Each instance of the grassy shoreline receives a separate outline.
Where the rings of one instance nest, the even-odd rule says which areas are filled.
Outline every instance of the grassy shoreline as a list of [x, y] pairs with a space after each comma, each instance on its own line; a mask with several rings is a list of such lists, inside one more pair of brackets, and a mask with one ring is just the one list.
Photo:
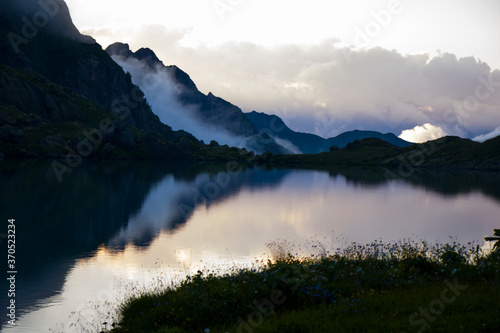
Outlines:
[[477, 248], [454, 245], [441, 245], [430, 248], [425, 244], [405, 243], [389, 244], [373, 243], [365, 246], [355, 245], [339, 253], [297, 258], [282, 249], [275, 259], [260, 268], [244, 269], [223, 275], [199, 272], [183, 281], [179, 286], [130, 300], [121, 306], [122, 319], [111, 332], [348, 332], [352, 331], [371, 332], [435, 332], [460, 331], [491, 332], [500, 328], [500, 297], [500, 253], [484, 254]]

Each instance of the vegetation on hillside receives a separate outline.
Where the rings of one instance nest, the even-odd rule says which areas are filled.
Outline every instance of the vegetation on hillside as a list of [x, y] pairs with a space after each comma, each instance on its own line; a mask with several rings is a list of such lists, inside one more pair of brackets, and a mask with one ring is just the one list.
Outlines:
[[393, 168], [403, 175], [417, 168], [443, 168], [466, 169], [500, 170], [500, 136], [481, 143], [470, 140], [449, 136], [419, 144], [412, 145], [407, 147], [398, 147], [379, 139], [371, 138], [356, 141], [341, 149], [332, 148], [330, 152], [317, 154], [295, 155], [284, 155], [265, 154], [265, 162], [271, 164], [303, 167], [346, 166], [381, 166]]

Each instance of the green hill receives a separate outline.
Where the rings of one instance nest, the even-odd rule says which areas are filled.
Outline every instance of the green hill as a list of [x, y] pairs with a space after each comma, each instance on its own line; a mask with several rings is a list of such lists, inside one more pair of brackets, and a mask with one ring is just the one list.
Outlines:
[[419, 144], [415, 144], [407, 147], [398, 147], [380, 139], [372, 138], [360, 140], [350, 143], [346, 147], [325, 153], [287, 156], [267, 155], [260, 161], [272, 164], [305, 167], [353, 166], [355, 165], [380, 166], [395, 168], [402, 174], [410, 173], [417, 168], [481, 169], [486, 170], [500, 170], [500, 136], [481, 143], [470, 140], [449, 136]]

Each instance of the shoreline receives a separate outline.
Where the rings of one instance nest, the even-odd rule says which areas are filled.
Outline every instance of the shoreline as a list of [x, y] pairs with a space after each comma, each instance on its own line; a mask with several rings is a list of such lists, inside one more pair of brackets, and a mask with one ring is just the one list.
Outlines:
[[500, 327], [500, 319], [496, 313], [500, 300], [491, 296], [500, 292], [500, 252], [480, 253], [479, 249], [466, 248], [457, 244], [428, 247], [401, 243], [398, 247], [375, 242], [370, 245], [353, 245], [341, 254], [296, 258], [283, 247], [273, 254], [275, 258], [260, 269], [244, 269], [232, 274], [217, 275], [201, 272], [189, 277], [177, 287], [155, 294], [141, 296], [122, 305], [122, 321], [114, 324], [113, 333], [127, 332], [276, 332], [281, 331], [296, 332], [335, 331], [345, 332], [354, 330], [369, 331], [468, 331], [487, 330]]

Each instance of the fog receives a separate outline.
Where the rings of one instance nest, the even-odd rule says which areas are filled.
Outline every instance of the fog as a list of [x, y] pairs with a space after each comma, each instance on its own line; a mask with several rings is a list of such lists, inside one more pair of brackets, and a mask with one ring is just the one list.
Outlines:
[[492, 132], [477, 136], [478, 137], [473, 138], [474, 141], [483, 142], [490, 139], [494, 138], [500, 135], [500, 126], [493, 130]]
[[221, 145], [228, 144], [226, 145], [242, 148], [248, 148], [246, 145], [246, 138], [232, 135], [223, 129], [209, 125], [197, 119], [196, 114], [196, 106], [192, 105], [185, 105], [179, 102], [178, 98], [182, 91], [183, 87], [175, 82], [168, 71], [163, 67], [158, 66], [155, 70], [153, 70], [137, 59], [131, 58], [125, 59], [119, 56], [113, 56], [113, 59], [127, 72], [131, 74], [132, 82], [141, 88], [145, 95], [153, 111], [160, 119], [165, 124], [170, 126], [174, 130], [184, 130], [192, 134], [198, 139], [208, 143], [213, 140], [217, 141]]

